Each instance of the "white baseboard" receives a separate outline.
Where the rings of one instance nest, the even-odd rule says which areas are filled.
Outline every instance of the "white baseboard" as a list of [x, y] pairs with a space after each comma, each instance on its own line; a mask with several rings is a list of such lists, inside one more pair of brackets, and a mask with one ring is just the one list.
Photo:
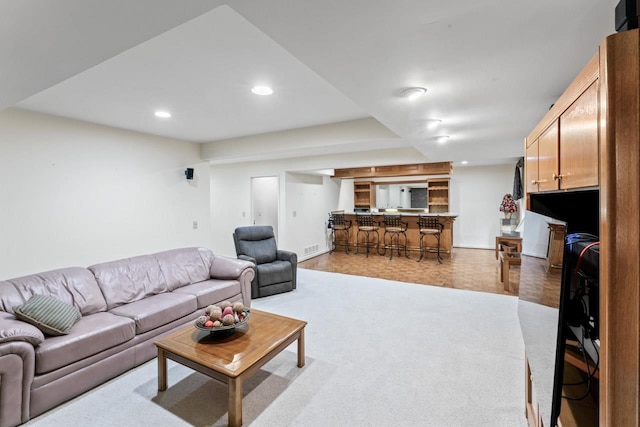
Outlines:
[[494, 246], [480, 245], [454, 245], [453, 248], [459, 248], [478, 249], [489, 249], [494, 250], [495, 248]]
[[329, 252], [329, 249], [326, 249], [321, 251], [315, 252], [306, 256], [303, 256], [298, 258], [298, 262], [300, 262], [325, 254]]

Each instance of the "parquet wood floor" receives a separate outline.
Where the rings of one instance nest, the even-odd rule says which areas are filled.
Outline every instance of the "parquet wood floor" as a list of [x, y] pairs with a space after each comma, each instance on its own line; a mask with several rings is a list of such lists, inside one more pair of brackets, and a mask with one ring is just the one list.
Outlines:
[[510, 291], [506, 292], [499, 276], [499, 264], [495, 257], [494, 250], [458, 248], [453, 249], [451, 258], [444, 258], [442, 264], [438, 263], [435, 257], [426, 257], [420, 263], [416, 262], [420, 254], [414, 252], [410, 253], [411, 259], [394, 256], [391, 261], [388, 256], [382, 256], [375, 254], [370, 254], [368, 258], [362, 253], [355, 255], [353, 251], [348, 256], [341, 248], [330, 254], [326, 253], [299, 263], [299, 267], [309, 269], [393, 280], [405, 282], [500, 294], [518, 295], [518, 287], [520, 276], [520, 267], [514, 267], [510, 268]]

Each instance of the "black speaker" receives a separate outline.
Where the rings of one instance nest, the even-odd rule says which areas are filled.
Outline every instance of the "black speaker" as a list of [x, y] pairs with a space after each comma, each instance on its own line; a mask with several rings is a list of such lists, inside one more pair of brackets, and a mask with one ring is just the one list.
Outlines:
[[193, 179], [194, 175], [194, 169], [192, 168], [187, 168], [185, 171], [185, 173], [186, 179], [191, 180]]
[[615, 8], [615, 30], [618, 32], [630, 30], [638, 28], [638, 0], [620, 0], [618, 4]]

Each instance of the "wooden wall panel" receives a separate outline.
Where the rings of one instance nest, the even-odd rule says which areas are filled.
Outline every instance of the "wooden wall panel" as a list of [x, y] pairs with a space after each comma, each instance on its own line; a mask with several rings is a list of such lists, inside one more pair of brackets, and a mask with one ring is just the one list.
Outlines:
[[600, 163], [601, 177], [600, 235], [601, 331], [601, 351], [600, 426], [640, 426], [639, 398], [640, 392], [640, 146], [640, 34], [635, 30], [609, 36], [600, 48], [602, 53], [600, 98], [602, 102]]
[[431, 175], [444, 175], [451, 174], [453, 170], [453, 162], [435, 162], [433, 163], [423, 163], [415, 164], [395, 165], [366, 167], [356, 168], [336, 169], [333, 176], [336, 178], [368, 178], [383, 177], [406, 176]]

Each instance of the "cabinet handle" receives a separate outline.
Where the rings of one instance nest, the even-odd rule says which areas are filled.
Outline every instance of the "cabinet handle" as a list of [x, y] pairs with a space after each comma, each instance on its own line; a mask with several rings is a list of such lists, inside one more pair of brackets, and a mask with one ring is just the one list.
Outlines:
[[558, 176], [555, 172], [554, 174], [553, 172], [552, 177], [554, 181], [557, 180], [558, 180]]
[[535, 185], [539, 183], [539, 181], [533, 180], [531, 182], [532, 185]]
[[554, 180], [558, 180], [560, 181], [562, 180], [564, 176], [563, 174], [559, 174], [553, 173], [552, 176]]

